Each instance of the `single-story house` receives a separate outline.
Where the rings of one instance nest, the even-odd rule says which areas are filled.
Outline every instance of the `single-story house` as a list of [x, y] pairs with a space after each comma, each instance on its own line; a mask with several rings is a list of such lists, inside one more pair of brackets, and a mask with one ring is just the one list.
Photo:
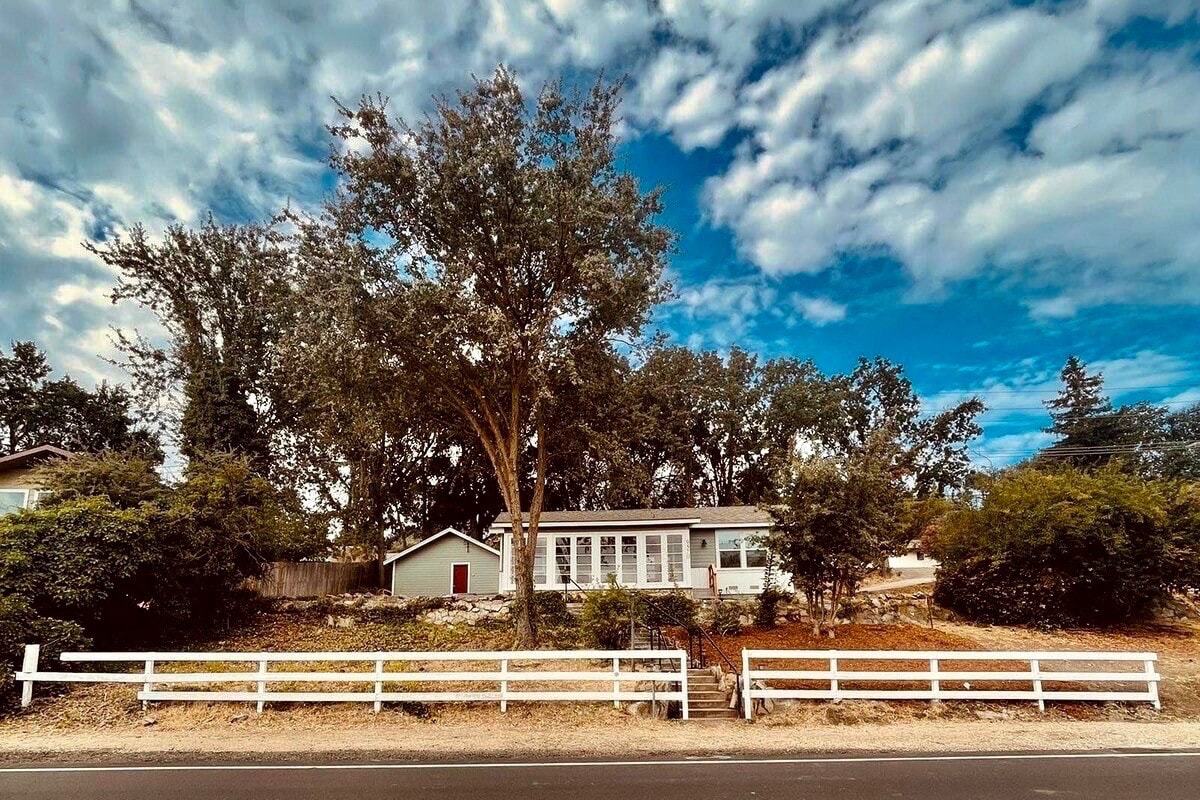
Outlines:
[[394, 596], [444, 596], [474, 594], [497, 594], [499, 590], [500, 551], [453, 528], [447, 528], [401, 551], [388, 555], [384, 561], [387, 585]]
[[[769, 558], [759, 539], [771, 528], [772, 516], [755, 506], [726, 506], [722, 507], [543, 512], [540, 517], [534, 569], [534, 589], [603, 589], [611, 579], [623, 586], [641, 589], [684, 589], [702, 598], [720, 595], [755, 595], [762, 592]], [[502, 512], [490, 528], [500, 539], [500, 591], [515, 591], [512, 564], [512, 517]], [[776, 570], [775, 586], [790, 590], [790, 576]]]
[[34, 478], [37, 469], [50, 459], [74, 457], [72, 452], [52, 445], [44, 445], [0, 457], [0, 516], [26, 508], [35, 507], [43, 489]]

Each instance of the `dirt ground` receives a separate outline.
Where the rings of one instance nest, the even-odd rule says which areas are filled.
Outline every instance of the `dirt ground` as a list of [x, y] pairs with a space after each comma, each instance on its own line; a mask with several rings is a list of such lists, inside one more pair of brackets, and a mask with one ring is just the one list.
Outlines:
[[[1159, 652], [1163, 709], [1159, 713], [1143, 704], [1060, 704], [1040, 714], [1033, 704], [824, 702], [798, 704], [752, 721], [701, 723], [638, 719], [603, 705], [513, 704], [503, 716], [494, 705], [386, 708], [376, 715], [365, 704], [270, 706], [260, 716], [250, 704], [195, 703], [161, 704], [144, 713], [131, 685], [82, 685], [58, 697], [41, 692], [30, 712], [0, 721], [0, 759], [67, 758], [90, 754], [157, 756], [202, 751], [217, 755], [336, 751], [447, 758], [462, 756], [645, 756], [816, 751], [1089, 749], [1123, 747], [1200, 747], [1200, 625], [1136, 626], [1109, 632], [1049, 632], [937, 622], [934, 629], [909, 624], [840, 626], [835, 639], [816, 638], [800, 623], [720, 639], [722, 648], [740, 664], [740, 648], [1145, 650]], [[348, 628], [330, 628], [322, 618], [268, 614], [254, 628], [204, 649], [242, 650], [443, 649], [468, 650], [507, 647], [507, 630], [471, 628], [429, 630], [431, 626], [369, 622]], [[565, 643], [570, 633], [551, 635]]]

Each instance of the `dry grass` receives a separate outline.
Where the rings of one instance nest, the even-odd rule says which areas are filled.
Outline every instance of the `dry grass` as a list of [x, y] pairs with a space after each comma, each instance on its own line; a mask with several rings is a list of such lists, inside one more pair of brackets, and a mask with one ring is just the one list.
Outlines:
[[[454, 754], [491, 752], [536, 755], [642, 754], [850, 749], [1015, 749], [1037, 747], [1189, 746], [1200, 743], [1200, 626], [1143, 626], [1108, 632], [1081, 631], [1049, 632], [939, 622], [936, 629], [910, 625], [847, 625], [839, 628], [835, 639], [813, 637], [807, 626], [798, 623], [719, 639], [723, 649], [740, 662], [741, 648], [1151, 650], [1159, 653], [1164, 710], [1157, 713], [1143, 705], [1054, 704], [1042, 715], [1030, 704], [844, 702], [795, 704], [752, 723], [734, 722], [716, 732], [710, 727], [635, 719], [604, 705], [512, 704], [503, 716], [492, 703], [469, 706], [386, 706], [375, 715], [368, 704], [274, 704], [259, 716], [248, 703], [183, 703], [158, 705], [149, 712], [155, 723], [146, 728], [134, 685], [82, 685], [56, 698], [40, 690], [33, 712], [0, 722], [0, 754], [64, 750], [261, 752], [336, 750]], [[327, 627], [321, 615], [270, 614], [237, 636], [199, 645], [194, 649], [257, 651], [358, 650], [507, 649], [512, 635], [501, 628], [446, 628], [416, 624], [363, 623], [350, 628]], [[546, 646], [571, 646], [570, 633], [558, 632]]]

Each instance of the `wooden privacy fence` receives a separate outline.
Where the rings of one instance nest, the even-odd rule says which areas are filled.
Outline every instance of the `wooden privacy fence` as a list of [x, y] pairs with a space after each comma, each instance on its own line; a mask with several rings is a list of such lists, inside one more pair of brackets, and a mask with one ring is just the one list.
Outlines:
[[293, 598], [309, 597], [370, 591], [378, 588], [378, 566], [376, 562], [272, 562], [262, 577], [252, 584], [261, 596]]
[[[1158, 687], [1161, 677], [1156, 671], [1156, 653], [1079, 652], [888, 651], [743, 650], [743, 703], [746, 719], [752, 718], [754, 699], [770, 699], [979, 700], [1030, 700], [1044, 710], [1046, 701], [1115, 701], [1148, 702], [1160, 709]], [[754, 667], [754, 661], [816, 661], [825, 668], [782, 669], [777, 666]], [[880, 670], [862, 662], [898, 662], [895, 669]], [[971, 662], [986, 662], [1011, 669], [982, 669]], [[784, 682], [769, 688], [761, 683], [767, 680]], [[1096, 689], [1093, 684], [1114, 685], [1118, 688]], [[1065, 684], [1066, 688], [1046, 688]]]
[[[22, 670], [14, 674], [22, 686], [22, 706], [31, 704], [34, 682], [67, 683], [88, 682], [141, 684], [137, 696], [142, 701], [216, 701], [255, 702], [260, 713], [267, 702], [370, 702], [378, 712], [383, 702], [499, 702], [502, 713], [510, 702], [537, 701], [591, 702], [610, 701], [618, 708], [621, 701], [680, 701], [684, 720], [688, 717], [687, 688], [687, 654], [682, 650], [423, 652], [162, 653], [74, 652], [61, 654], [63, 662], [136, 663], [141, 668], [135, 672], [93, 672], [39, 671], [40, 645], [26, 645]], [[331, 684], [366, 684], [366, 690], [295, 688], [272, 689], [273, 684]], [[402, 663], [421, 670], [434, 661], [467, 668], [432, 671], [409, 671], [390, 669]], [[530, 684], [577, 685], [554, 689], [521, 687]], [[201, 664], [200, 670], [171, 671], [185, 664]], [[586, 669], [588, 662], [604, 662], [604, 669]], [[458, 684], [434, 691], [424, 684]], [[665, 683], [676, 687], [660, 692], [656, 683]], [[196, 685], [225, 687], [202, 689], [182, 688]], [[345, 671], [338, 664], [361, 668]], [[490, 665], [492, 669], [478, 669], [478, 663]], [[649, 681], [650, 688], [635, 685]]]

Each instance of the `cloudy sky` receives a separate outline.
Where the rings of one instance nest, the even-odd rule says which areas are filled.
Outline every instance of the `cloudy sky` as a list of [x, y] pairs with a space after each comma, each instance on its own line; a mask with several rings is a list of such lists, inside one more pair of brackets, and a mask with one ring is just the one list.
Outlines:
[[1200, 395], [1200, 2], [1139, 0], [1040, 3], [795, 0], [441, 0], [437, 2], [165, 0], [5, 0], [0, 30], [0, 342], [31, 337], [49, 351], [56, 365], [85, 382], [121, 377], [102, 357], [112, 352], [108, 328], [145, 324], [137, 310], [108, 303], [113, 277], [81, 248], [139, 220], [154, 230], [213, 211], [222, 220], [260, 219], [287, 203], [313, 205], [333, 183], [323, 163], [334, 96], [351, 102], [363, 92], [383, 92], [399, 115], [421, 114], [434, 93], [446, 92], [506, 61], [534, 88], [548, 76], [589, 83], [598, 71], [629, 75], [622, 158], [645, 183], [667, 186], [667, 220], [682, 236], [670, 270], [679, 296], [658, 314], [658, 324], [681, 344], [814, 358], [826, 371], [848, 370], [858, 355], [883, 355], [903, 363], [932, 410], [975, 391], [992, 406], [979, 458], [1002, 464], [1040, 444], [1041, 407], [1065, 356], [1076, 353], [1104, 370], [1117, 400], [1152, 399], [1180, 408]]

